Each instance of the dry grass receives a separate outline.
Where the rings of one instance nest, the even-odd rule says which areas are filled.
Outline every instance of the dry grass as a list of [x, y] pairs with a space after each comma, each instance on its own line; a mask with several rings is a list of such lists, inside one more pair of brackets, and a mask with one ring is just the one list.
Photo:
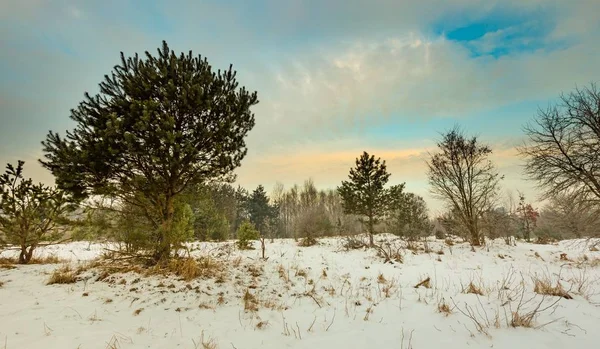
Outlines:
[[380, 273], [377, 278], [377, 282], [380, 284], [386, 284], [387, 282], [387, 281], [383, 274], [381, 273]]
[[534, 292], [541, 295], [555, 296], [560, 297], [567, 299], [573, 299], [557, 280], [556, 285], [555, 283], [554, 287], [552, 281], [548, 278], [542, 278], [534, 277]]
[[415, 288], [424, 287], [430, 289], [431, 287], [431, 281], [430, 277], [427, 277], [427, 278], [421, 281], [413, 287]]
[[0, 281], [0, 287], [1, 289], [4, 285], [4, 282], [2, 281]]
[[194, 344], [194, 349], [217, 349], [218, 347], [216, 342], [213, 338], [207, 337], [209, 338], [205, 338], [204, 330], [203, 332], [202, 330], [200, 338], [197, 343], [196, 341], [192, 339], [192, 341]]
[[307, 272], [303, 269], [298, 269], [295, 274], [295, 276], [300, 277], [306, 278], [307, 276]]
[[438, 304], [437, 308], [438, 312], [444, 314], [445, 316], [449, 316], [452, 312], [452, 310], [448, 304], [446, 303], [444, 299], [442, 299]]
[[289, 273], [281, 263], [278, 267], [278, 273], [280, 278], [287, 283], [289, 283]]
[[247, 271], [251, 276], [256, 278], [257, 277], [261, 276], [263, 273], [264, 272], [262, 266], [258, 266], [251, 264], [246, 266]]
[[243, 296], [244, 308], [245, 311], [249, 311], [254, 312], [258, 311], [258, 307], [259, 303], [258, 300], [255, 295], [252, 294], [249, 289], [247, 289]]
[[517, 312], [513, 312], [512, 314], [512, 318], [510, 324], [513, 327], [522, 327], [529, 328], [533, 327], [534, 323], [534, 320], [536, 313], [533, 312], [522, 315]]
[[197, 259], [188, 258], [173, 259], [163, 266], [158, 266], [148, 269], [146, 275], [163, 274], [167, 274], [171, 273], [180, 277], [185, 281], [190, 281], [197, 278], [202, 278], [206, 279], [211, 278], [219, 278], [222, 274], [225, 268], [223, 263], [211, 257], [201, 257]]
[[476, 285], [471, 281], [467, 287], [462, 291], [465, 293], [470, 294], [474, 294], [482, 296], [484, 295], [484, 291], [483, 291], [482, 287]]
[[298, 246], [303, 247], [308, 247], [316, 245], [318, 242], [315, 238], [311, 237], [307, 237], [303, 238], [298, 242]]
[[60, 284], [69, 284], [77, 282], [77, 276], [76, 271], [72, 269], [70, 265], [67, 264], [59, 268], [55, 269], [50, 278], [47, 282], [47, 285]]
[[260, 321], [255, 325], [256, 329], [260, 330], [264, 329], [268, 326], [269, 322], [267, 321]]
[[135, 316], [139, 315], [144, 309], [145, 308], [140, 308], [136, 310], [135, 310], [133, 314]]

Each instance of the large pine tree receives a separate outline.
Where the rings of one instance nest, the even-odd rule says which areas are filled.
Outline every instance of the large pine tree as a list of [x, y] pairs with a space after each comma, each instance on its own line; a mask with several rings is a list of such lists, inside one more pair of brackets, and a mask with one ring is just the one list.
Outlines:
[[169, 257], [173, 243], [171, 233], [175, 224], [176, 198], [188, 186], [231, 175], [247, 152], [244, 139], [256, 122], [250, 107], [258, 103], [256, 92], [250, 93], [244, 87], [238, 88], [235, 71], [230, 66], [228, 70], [214, 72], [206, 59], [189, 53], [176, 55], [164, 41], [156, 57], [146, 51], [145, 57], [135, 56], [127, 58], [121, 52], [121, 62], [100, 84], [100, 93], [94, 96], [85, 93], [85, 99], [70, 114], [77, 125], [75, 129], [67, 132], [65, 138], [51, 130], [43, 143], [46, 159], [41, 163], [55, 175], [58, 186], [82, 198], [92, 195], [109, 195], [140, 208], [155, 230], [149, 237], [155, 242], [154, 259], [159, 261]]
[[356, 167], [350, 169], [349, 177], [350, 181], [343, 181], [341, 186], [338, 189], [343, 201], [344, 212], [348, 214], [357, 214], [365, 217], [364, 222], [367, 226], [370, 246], [374, 246], [373, 236], [375, 232], [375, 225], [385, 213], [389, 196], [388, 190], [384, 188], [389, 179], [390, 174], [387, 172], [386, 163], [379, 158], [375, 159], [375, 155], [370, 155], [365, 151], [361, 156], [356, 159]]

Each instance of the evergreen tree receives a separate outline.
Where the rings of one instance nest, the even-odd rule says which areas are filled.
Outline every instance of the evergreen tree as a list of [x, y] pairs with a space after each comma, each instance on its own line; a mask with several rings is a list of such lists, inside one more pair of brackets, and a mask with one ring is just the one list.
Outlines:
[[178, 56], [164, 42], [156, 57], [147, 52], [145, 57], [136, 56], [127, 58], [121, 52], [121, 62], [100, 85], [100, 93], [95, 96], [85, 95], [85, 99], [70, 113], [77, 126], [63, 137], [51, 130], [43, 143], [46, 159], [41, 163], [55, 175], [58, 186], [82, 198], [94, 195], [110, 195], [139, 208], [152, 227], [147, 238], [153, 243], [152, 256], [156, 262], [169, 258], [173, 244], [178, 243], [174, 234], [175, 200], [188, 186], [230, 176], [247, 153], [244, 138], [256, 123], [250, 108], [257, 103], [257, 94], [238, 87], [235, 71], [230, 66], [228, 70], [215, 72], [205, 58], [182, 53]]
[[40, 184], [34, 184], [32, 180], [23, 178], [23, 161], [19, 161], [16, 169], [12, 164], [8, 164], [5, 173], [0, 176], [0, 245], [7, 244], [15, 245], [20, 247], [19, 264], [25, 264], [29, 263], [36, 248], [42, 246], [46, 242], [58, 239], [62, 236], [63, 232], [61, 228], [62, 223], [66, 223], [68, 219], [67, 215], [74, 210], [75, 206], [68, 195], [60, 190]]
[[267, 224], [272, 224], [271, 220], [277, 216], [277, 208], [270, 205], [269, 203], [269, 199], [263, 186], [259, 185], [252, 193], [248, 199], [247, 206], [250, 221], [260, 233], [263, 236], [266, 232]]
[[348, 214], [354, 214], [361, 215], [365, 218], [363, 222], [367, 224], [370, 245], [374, 246], [373, 236], [375, 232], [375, 225], [385, 213], [387, 206], [388, 196], [388, 192], [384, 187], [388, 181], [390, 175], [387, 171], [385, 162], [365, 152], [360, 157], [356, 159], [356, 167], [350, 169], [349, 177], [350, 181], [343, 181], [341, 186], [338, 189], [343, 201], [344, 212]]

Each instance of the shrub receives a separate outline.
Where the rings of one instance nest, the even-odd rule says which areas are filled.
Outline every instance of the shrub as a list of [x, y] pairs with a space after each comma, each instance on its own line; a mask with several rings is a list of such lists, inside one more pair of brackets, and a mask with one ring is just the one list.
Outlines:
[[65, 266], [55, 269], [47, 283], [47, 285], [58, 284], [69, 284], [77, 282], [77, 276], [75, 271], [68, 265], [63, 265]]
[[317, 244], [317, 239], [313, 237], [304, 237], [299, 241], [298, 245], [302, 247], [308, 247], [313, 246]]
[[547, 227], [542, 227], [537, 229], [536, 229], [534, 233], [536, 237], [535, 243], [539, 244], [549, 244], [561, 240], [561, 234], [557, 231], [554, 230]]
[[238, 240], [237, 244], [238, 248], [243, 250], [248, 249], [254, 249], [251, 245], [251, 240], [257, 240], [260, 236], [259, 232], [255, 229], [254, 225], [248, 221], [244, 221], [239, 227], [237, 233]]

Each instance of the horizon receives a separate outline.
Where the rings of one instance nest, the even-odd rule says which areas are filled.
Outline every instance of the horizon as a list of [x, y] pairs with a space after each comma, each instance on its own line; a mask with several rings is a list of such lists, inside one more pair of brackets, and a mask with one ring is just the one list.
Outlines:
[[406, 182], [406, 189], [424, 197], [433, 216], [444, 207], [429, 194], [424, 160], [443, 132], [458, 124], [468, 136], [476, 135], [493, 149], [492, 159], [504, 177], [501, 190], [521, 191], [541, 209], [536, 185], [524, 177], [516, 147], [525, 140], [521, 127], [564, 93], [599, 80], [600, 24], [596, 18], [600, 2], [589, 0], [560, 3], [536, 0], [499, 2], [468, 0], [452, 4], [439, 0], [411, 1], [398, 4], [382, 0], [368, 3], [333, 0], [322, 4], [262, 1], [249, 4], [242, 1], [216, 2], [170, 1], [132, 1], [117, 5], [75, 1], [7, 1], [0, 2], [0, 36], [4, 49], [0, 55], [1, 95], [0, 163], [25, 161], [25, 176], [46, 183], [54, 182], [51, 174], [36, 162], [43, 157], [41, 143], [50, 129], [63, 134], [75, 125], [69, 118], [69, 110], [77, 106], [86, 91], [95, 94], [102, 79], [118, 63], [121, 50], [127, 56], [148, 51], [154, 54], [164, 39], [176, 53], [189, 51], [207, 58], [216, 71], [232, 64], [242, 86], [258, 93], [259, 104], [253, 108], [257, 124], [246, 139], [248, 153], [237, 170], [237, 183], [250, 191], [261, 183], [269, 193], [277, 181], [288, 188], [311, 177], [318, 189], [336, 188], [346, 177], [363, 150], [386, 161], [391, 176], [388, 185]]

